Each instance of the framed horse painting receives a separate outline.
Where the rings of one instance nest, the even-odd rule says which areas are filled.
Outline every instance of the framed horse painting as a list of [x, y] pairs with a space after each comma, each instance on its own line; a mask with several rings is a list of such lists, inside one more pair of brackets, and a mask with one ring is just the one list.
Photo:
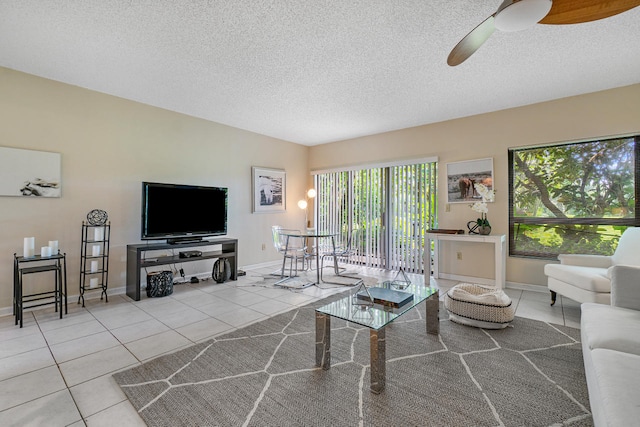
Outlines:
[[273, 169], [258, 167], [252, 167], [252, 178], [253, 210], [254, 213], [263, 213], [286, 212], [286, 171], [279, 169]]
[[448, 163], [446, 164], [447, 174], [447, 203], [471, 203], [482, 200], [482, 196], [476, 191], [476, 184], [482, 184], [486, 186], [488, 190], [493, 190], [493, 158]]

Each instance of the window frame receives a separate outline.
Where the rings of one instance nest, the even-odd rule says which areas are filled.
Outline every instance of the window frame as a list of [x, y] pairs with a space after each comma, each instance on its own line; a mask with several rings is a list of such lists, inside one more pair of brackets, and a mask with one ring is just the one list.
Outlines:
[[[572, 141], [532, 146], [508, 148], [508, 186], [509, 192], [508, 196], [509, 222], [509, 256], [540, 259], [557, 259], [558, 253], [547, 253], [516, 250], [515, 232], [517, 225], [553, 225], [557, 224], [570, 225], [603, 225], [635, 227], [640, 226], [640, 134], [623, 135], [576, 141]], [[559, 147], [569, 145], [587, 144], [602, 141], [616, 140], [617, 139], [634, 139], [634, 170], [635, 218], [596, 218], [592, 217], [578, 218], [536, 217], [515, 217], [514, 212], [514, 187], [515, 176], [514, 153], [521, 151], [541, 149], [549, 147]]]

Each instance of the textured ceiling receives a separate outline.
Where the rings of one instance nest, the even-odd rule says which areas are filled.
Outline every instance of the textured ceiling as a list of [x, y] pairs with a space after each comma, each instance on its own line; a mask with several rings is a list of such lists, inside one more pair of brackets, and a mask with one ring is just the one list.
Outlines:
[[498, 8], [501, 0], [350, 0], [173, 0], [0, 0], [0, 66], [306, 145], [313, 145], [420, 125], [621, 86], [640, 83], [640, 7], [605, 20], [575, 25], [553, 26], [539, 25], [519, 33], [495, 33], [467, 62], [452, 68], [445, 64], [448, 53], [462, 37]]

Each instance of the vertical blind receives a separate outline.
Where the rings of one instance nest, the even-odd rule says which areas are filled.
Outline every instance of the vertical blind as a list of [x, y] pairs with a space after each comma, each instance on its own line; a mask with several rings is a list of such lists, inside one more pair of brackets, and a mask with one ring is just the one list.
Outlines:
[[417, 164], [390, 168], [390, 184], [392, 189], [389, 210], [392, 221], [390, 229], [390, 241], [389, 250], [391, 251], [388, 268], [396, 270], [402, 267], [406, 272], [423, 273], [425, 234], [430, 228], [435, 228], [436, 223], [437, 201], [436, 195], [437, 189], [437, 176], [435, 164]]
[[316, 174], [315, 182], [317, 193], [315, 216], [315, 224], [319, 231], [337, 233], [336, 244], [345, 245], [350, 235], [355, 254], [345, 261], [359, 265], [397, 270], [403, 268], [405, 272], [423, 273], [424, 233], [437, 225], [437, 162], [413, 164], [321, 173]]

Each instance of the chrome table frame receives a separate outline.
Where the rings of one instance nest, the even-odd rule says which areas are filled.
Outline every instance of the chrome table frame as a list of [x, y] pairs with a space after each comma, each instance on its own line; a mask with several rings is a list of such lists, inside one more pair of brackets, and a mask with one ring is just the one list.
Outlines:
[[422, 302], [426, 300], [425, 307], [426, 330], [428, 334], [439, 335], [439, 289], [420, 285], [410, 285], [404, 292], [413, 293], [414, 297], [413, 302], [396, 309], [376, 304], [366, 309], [371, 311], [368, 317], [362, 314], [367, 312], [351, 302], [352, 295], [343, 298], [316, 309], [316, 341], [315, 350], [316, 366], [328, 370], [331, 366], [331, 316], [370, 328], [370, 369], [371, 373], [370, 386], [371, 391], [377, 394], [384, 390], [386, 379], [386, 326]]

